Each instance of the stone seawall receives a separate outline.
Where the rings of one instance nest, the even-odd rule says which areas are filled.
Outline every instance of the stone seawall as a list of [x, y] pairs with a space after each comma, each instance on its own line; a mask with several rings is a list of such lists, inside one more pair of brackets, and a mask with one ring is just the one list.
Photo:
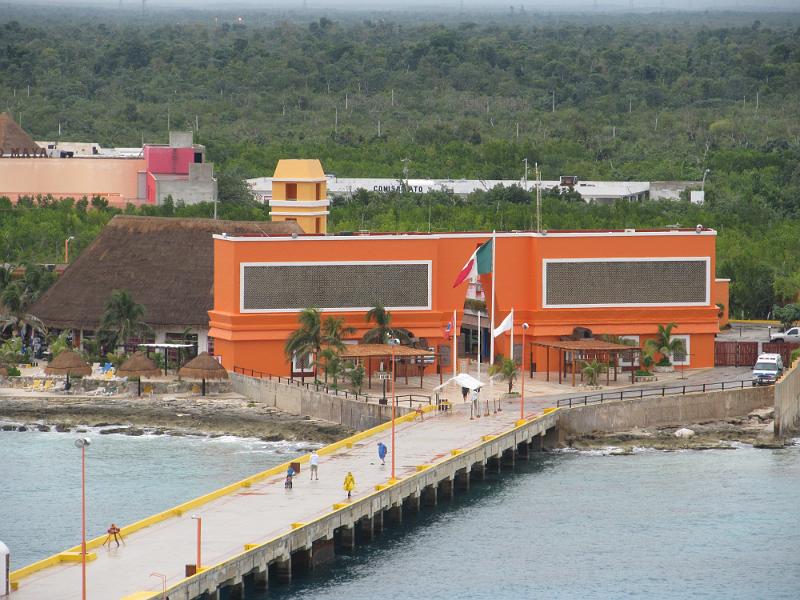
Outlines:
[[773, 406], [774, 388], [770, 386], [670, 396], [657, 396], [638, 399], [606, 402], [575, 407], [559, 411], [559, 429], [561, 434], [582, 435], [601, 432], [606, 433], [622, 432], [637, 428], [677, 426], [722, 420], [744, 416], [755, 409]]
[[[257, 403], [265, 404], [287, 413], [302, 416], [307, 416], [339, 424], [354, 430], [360, 431], [374, 427], [391, 419], [391, 406], [358, 401], [299, 386], [278, 382], [274, 380], [254, 378], [236, 373], [229, 373], [234, 391]], [[397, 415], [401, 416], [410, 412], [409, 407], [397, 407]]]
[[797, 432], [800, 428], [800, 360], [796, 360], [794, 365], [774, 387], [775, 395], [775, 437], [782, 437]]

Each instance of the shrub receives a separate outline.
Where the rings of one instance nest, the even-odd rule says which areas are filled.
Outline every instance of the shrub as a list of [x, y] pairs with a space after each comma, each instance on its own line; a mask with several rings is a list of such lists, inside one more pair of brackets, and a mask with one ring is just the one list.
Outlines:
[[21, 371], [15, 366], [9, 366], [8, 368], [7, 366], [8, 376], [11, 377], [17, 377], [21, 375]]

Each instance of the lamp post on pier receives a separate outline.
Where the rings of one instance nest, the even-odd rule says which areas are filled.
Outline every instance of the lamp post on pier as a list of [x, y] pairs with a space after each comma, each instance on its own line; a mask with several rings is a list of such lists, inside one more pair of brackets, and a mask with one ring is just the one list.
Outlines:
[[391, 347], [391, 384], [392, 406], [391, 450], [391, 476], [390, 483], [396, 482], [395, 461], [396, 448], [395, 441], [396, 398], [395, 387], [395, 348], [401, 341], [397, 338], [390, 338], [388, 342]]
[[75, 447], [81, 450], [81, 538], [82, 588], [82, 600], [86, 600], [87, 595], [86, 558], [86, 505], [85, 482], [85, 452], [86, 448], [91, 442], [89, 438], [77, 438], [74, 443]]
[[525, 321], [522, 325], [522, 352], [521, 363], [522, 369], [521, 386], [520, 419], [524, 419], [525, 397], [525, 376], [526, 366], [525, 359], [526, 341], [525, 343], [526, 332], [529, 327], [528, 323]]

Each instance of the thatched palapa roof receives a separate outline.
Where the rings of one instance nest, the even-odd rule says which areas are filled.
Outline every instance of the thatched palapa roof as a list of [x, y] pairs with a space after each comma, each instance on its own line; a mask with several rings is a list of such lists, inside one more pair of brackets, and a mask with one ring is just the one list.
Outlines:
[[190, 361], [179, 370], [179, 376], [196, 379], [228, 379], [228, 374], [224, 367], [213, 357], [207, 352], [203, 352]]
[[70, 350], [64, 350], [55, 357], [45, 368], [46, 375], [58, 375], [81, 376], [91, 375], [92, 371], [91, 366], [87, 364], [79, 354]]
[[152, 377], [160, 375], [160, 371], [153, 361], [141, 352], [136, 352], [125, 361], [117, 370], [117, 375], [121, 377]]
[[0, 114], [0, 149], [3, 149], [5, 153], [10, 153], [12, 149], [25, 150], [34, 150], [38, 151], [40, 148], [36, 143], [12, 118], [6, 111]]
[[54, 284], [32, 307], [30, 311], [50, 327], [97, 329], [102, 319], [107, 301], [114, 290], [125, 289], [146, 309], [144, 321], [152, 326], [174, 326], [177, 331], [189, 326], [208, 327], [208, 311], [213, 308], [213, 234], [288, 235], [303, 232], [295, 222], [241, 222], [206, 219], [186, 219], [116, 215], [98, 237], [66, 270]]

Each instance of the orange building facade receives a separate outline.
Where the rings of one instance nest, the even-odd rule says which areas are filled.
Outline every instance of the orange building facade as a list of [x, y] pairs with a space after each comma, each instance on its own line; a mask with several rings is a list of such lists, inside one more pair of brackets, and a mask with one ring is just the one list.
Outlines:
[[[305, 307], [317, 307], [325, 314], [344, 318], [347, 326], [355, 328], [352, 340], [359, 339], [372, 326], [365, 321], [366, 310], [378, 303], [391, 309], [393, 326], [406, 328], [441, 353], [442, 367], [452, 368], [452, 342], [446, 338], [446, 328], [456, 310], [458, 323], [463, 323], [466, 283], [454, 288], [453, 282], [469, 257], [492, 234], [480, 233], [444, 234], [322, 235], [255, 237], [214, 236], [214, 308], [210, 312], [210, 334], [215, 340], [215, 351], [227, 369], [238, 367], [287, 376], [294, 368], [284, 353], [284, 343], [297, 326], [297, 313]], [[495, 320], [498, 325], [511, 309], [515, 310], [514, 329], [515, 356], [519, 359], [523, 323], [528, 323], [527, 341], [549, 341], [571, 334], [576, 326], [590, 328], [595, 336], [606, 334], [630, 337], [639, 347], [656, 334], [658, 325], [677, 323], [672, 335], [683, 337], [688, 355], [674, 362], [695, 368], [714, 366], [714, 336], [719, 330], [722, 312], [727, 314], [727, 281], [715, 279], [715, 230], [678, 230], [595, 232], [497, 233], [495, 243], [495, 273], [482, 277], [487, 299], [492, 298], [491, 285], [495, 285]], [[542, 372], [546, 363], [545, 351], [528, 346], [524, 363], [534, 361]], [[505, 333], [496, 339], [496, 354], [510, 355], [510, 337]]]

